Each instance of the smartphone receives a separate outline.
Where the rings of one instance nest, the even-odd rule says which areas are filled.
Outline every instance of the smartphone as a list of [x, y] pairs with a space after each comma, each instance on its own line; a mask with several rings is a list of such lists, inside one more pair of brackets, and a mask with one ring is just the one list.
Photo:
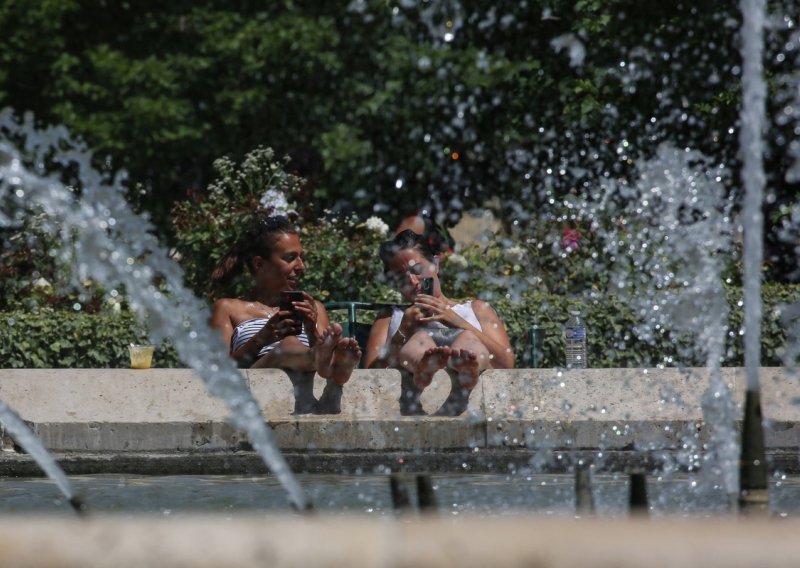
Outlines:
[[[295, 320], [299, 326], [300, 323], [298, 313], [292, 303], [298, 301], [304, 300], [304, 296], [302, 292], [298, 291], [282, 291], [279, 307], [280, 311], [288, 311], [292, 313], [291, 319]], [[298, 330], [294, 335], [298, 334], [300, 329], [298, 326]]]
[[432, 277], [423, 277], [420, 282], [421, 289], [421, 293], [428, 295], [433, 295], [434, 291], [434, 285]]
[[281, 311], [289, 311], [296, 315], [296, 311], [293, 305], [293, 302], [299, 302], [304, 300], [304, 294], [300, 291], [281, 291], [281, 298], [279, 307]]

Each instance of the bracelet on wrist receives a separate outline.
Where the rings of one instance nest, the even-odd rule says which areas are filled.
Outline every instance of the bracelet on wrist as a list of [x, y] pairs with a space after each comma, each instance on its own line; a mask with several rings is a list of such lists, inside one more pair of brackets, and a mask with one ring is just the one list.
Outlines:
[[408, 341], [408, 336], [407, 336], [402, 332], [400, 328], [399, 327], [396, 331], [394, 338], [399, 336], [401, 340], [400, 344], [403, 345]]

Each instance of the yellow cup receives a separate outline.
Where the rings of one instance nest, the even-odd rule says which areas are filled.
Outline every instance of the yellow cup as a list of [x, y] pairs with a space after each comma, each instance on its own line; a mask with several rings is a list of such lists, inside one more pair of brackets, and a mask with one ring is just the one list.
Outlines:
[[150, 345], [139, 345], [131, 344], [129, 347], [129, 351], [131, 364], [131, 368], [136, 369], [147, 369], [151, 367], [153, 354], [154, 350], [154, 346]]

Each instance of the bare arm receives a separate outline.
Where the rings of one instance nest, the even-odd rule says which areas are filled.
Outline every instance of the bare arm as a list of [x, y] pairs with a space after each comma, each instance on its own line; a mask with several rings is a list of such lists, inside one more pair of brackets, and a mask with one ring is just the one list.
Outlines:
[[385, 345], [387, 337], [389, 325], [391, 318], [389, 314], [378, 316], [372, 325], [368, 339], [364, 359], [364, 368], [387, 368], [389, 364], [389, 351], [385, 349]]
[[212, 312], [209, 322], [210, 327], [219, 331], [224, 345], [229, 351], [233, 330], [233, 325], [230, 315], [230, 311], [232, 307], [230, 299], [220, 299], [215, 302], [212, 308]]
[[458, 328], [470, 331], [482, 342], [489, 352], [491, 359], [491, 368], [514, 368], [514, 356], [507, 333], [504, 326], [496, 313], [486, 302], [479, 300], [472, 301], [472, 307], [482, 329], [478, 329], [436, 298], [425, 295], [419, 295], [415, 301], [416, 305], [428, 310], [432, 314], [421, 321], [439, 321], [452, 328]]
[[482, 331], [475, 333], [487, 348], [492, 356], [492, 368], [505, 369], [514, 368], [515, 362], [514, 355], [506, 329], [496, 312], [485, 302], [477, 300], [472, 303], [473, 310], [481, 325]]
[[[240, 368], [249, 367], [258, 359], [258, 353], [264, 346], [279, 340], [295, 332], [295, 327], [283, 324], [283, 320], [290, 314], [286, 312], [280, 312], [273, 315], [261, 329], [248, 341], [237, 350], [229, 353], [231, 357], [235, 359]], [[210, 320], [210, 327], [220, 330], [222, 339], [227, 349], [230, 350], [234, 327], [233, 322], [233, 315], [236, 308], [236, 300], [222, 299], [214, 303]]]
[[387, 344], [388, 331], [391, 320], [391, 314], [390, 312], [378, 317], [373, 324], [367, 343], [367, 347], [365, 357], [365, 368], [385, 368], [393, 366], [398, 354], [403, 346], [411, 335], [410, 326], [407, 326], [405, 333], [402, 332], [403, 324], [401, 324], [401, 328], [391, 339]]

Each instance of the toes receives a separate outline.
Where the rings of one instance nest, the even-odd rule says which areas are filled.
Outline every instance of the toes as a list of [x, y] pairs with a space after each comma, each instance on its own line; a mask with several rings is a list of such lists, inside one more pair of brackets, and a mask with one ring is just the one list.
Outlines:
[[338, 340], [336, 346], [336, 350], [341, 351], [349, 351], [353, 352], [360, 351], [360, 347], [357, 341], [353, 338], [342, 338]]

